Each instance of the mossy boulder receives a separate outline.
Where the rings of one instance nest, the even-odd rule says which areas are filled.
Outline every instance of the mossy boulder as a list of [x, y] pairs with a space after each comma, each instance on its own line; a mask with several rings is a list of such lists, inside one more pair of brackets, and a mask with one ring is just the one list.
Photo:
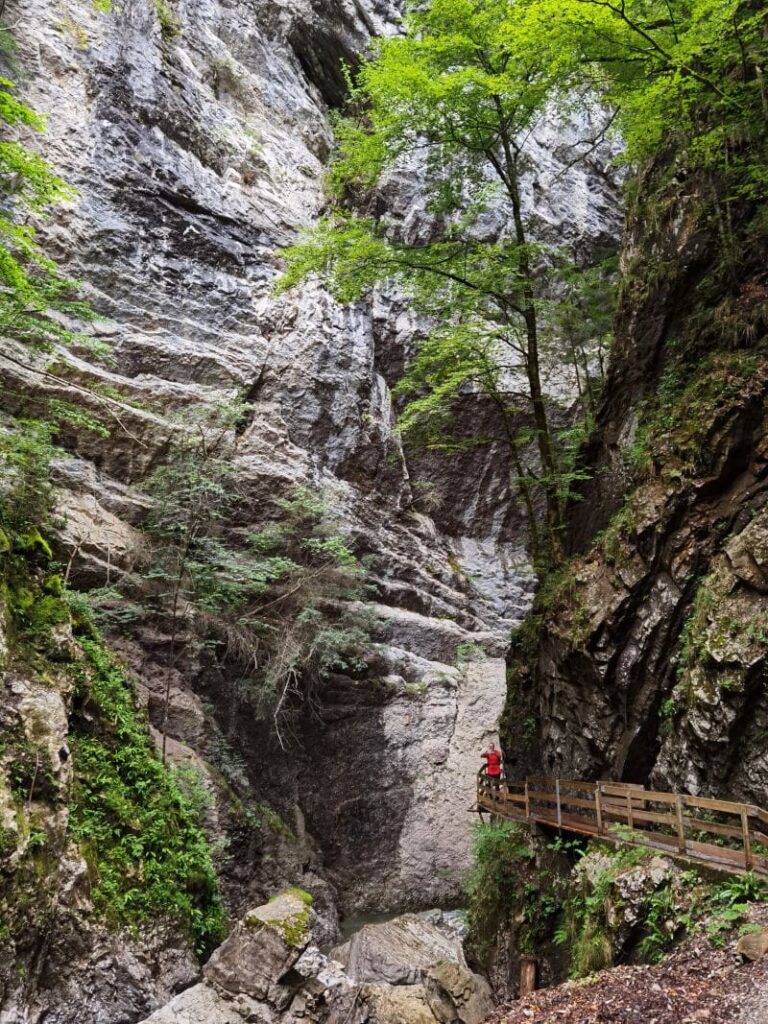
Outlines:
[[207, 981], [232, 994], [244, 993], [256, 999], [269, 1001], [276, 1005], [281, 1005], [289, 1000], [292, 994], [289, 973], [309, 942], [311, 936], [309, 925], [312, 897], [302, 890], [291, 889], [276, 896], [266, 904], [248, 912], [225, 941], [214, 953], [205, 968], [204, 974]]

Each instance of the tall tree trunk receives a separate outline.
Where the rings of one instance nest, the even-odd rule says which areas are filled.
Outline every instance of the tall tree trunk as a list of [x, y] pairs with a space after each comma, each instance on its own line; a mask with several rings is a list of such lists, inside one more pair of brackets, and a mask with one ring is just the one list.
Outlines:
[[561, 526], [563, 518], [559, 482], [559, 470], [541, 380], [537, 314], [533, 272], [527, 250], [527, 235], [521, 204], [518, 164], [513, 142], [506, 127], [501, 100], [497, 98], [496, 105], [499, 115], [499, 137], [503, 151], [503, 163], [494, 152], [487, 154], [506, 190], [511, 203], [516, 241], [519, 248], [518, 266], [522, 283], [522, 301], [520, 305], [525, 327], [526, 343], [525, 367], [532, 406], [535, 434], [542, 471], [542, 485], [546, 496], [548, 537], [551, 557], [556, 563], [562, 556]]

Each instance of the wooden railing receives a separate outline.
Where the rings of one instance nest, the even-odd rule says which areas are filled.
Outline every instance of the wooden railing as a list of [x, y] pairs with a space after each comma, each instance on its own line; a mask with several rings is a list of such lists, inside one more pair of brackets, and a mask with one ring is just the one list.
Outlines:
[[543, 824], [579, 834], [603, 837], [615, 842], [651, 847], [695, 861], [739, 872], [752, 871], [768, 875], [768, 813], [757, 806], [677, 793], [659, 792], [624, 783], [602, 782], [594, 783], [545, 777], [531, 777], [520, 783], [492, 779], [481, 771], [478, 775], [477, 810], [511, 820]]

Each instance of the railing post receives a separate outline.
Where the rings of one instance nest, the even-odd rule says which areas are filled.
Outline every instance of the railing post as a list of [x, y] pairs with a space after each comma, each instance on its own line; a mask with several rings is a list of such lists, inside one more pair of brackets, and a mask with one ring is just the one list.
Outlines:
[[683, 812], [683, 805], [681, 795], [677, 793], [675, 803], [676, 817], [678, 840], [678, 848], [679, 852], [684, 854], [686, 850], [686, 841], [684, 829]]
[[752, 866], [752, 859], [749, 826], [749, 821], [747, 808], [742, 805], [741, 812], [741, 819], [744, 850], [744, 866], [747, 871], [751, 870]]
[[535, 958], [529, 955], [522, 954], [520, 958], [520, 975], [519, 996], [521, 999], [531, 994], [536, 990], [537, 970], [537, 966]]
[[601, 798], [601, 783], [597, 781], [595, 792], [595, 801], [597, 825], [598, 834], [602, 834], [603, 830]]
[[556, 799], [557, 813], [557, 825], [560, 829], [562, 822], [562, 818], [560, 796], [560, 782], [559, 778], [555, 780]]
[[525, 803], [525, 815], [527, 820], [530, 820], [530, 808], [529, 787], [527, 778], [526, 777], [524, 789]]
[[632, 792], [628, 789], [626, 794], [627, 812], [627, 819], [628, 827], [633, 830], [634, 828], [632, 797]]

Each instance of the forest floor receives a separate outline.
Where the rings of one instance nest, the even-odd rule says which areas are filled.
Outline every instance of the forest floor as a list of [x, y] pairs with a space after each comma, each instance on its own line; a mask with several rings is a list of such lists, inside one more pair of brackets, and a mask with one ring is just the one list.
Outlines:
[[724, 947], [716, 947], [702, 934], [683, 944], [660, 964], [649, 966], [620, 966], [605, 970], [585, 980], [568, 982], [500, 1007], [485, 1024], [768, 1024], [768, 955], [755, 962], [745, 962], [735, 948], [735, 940]]

